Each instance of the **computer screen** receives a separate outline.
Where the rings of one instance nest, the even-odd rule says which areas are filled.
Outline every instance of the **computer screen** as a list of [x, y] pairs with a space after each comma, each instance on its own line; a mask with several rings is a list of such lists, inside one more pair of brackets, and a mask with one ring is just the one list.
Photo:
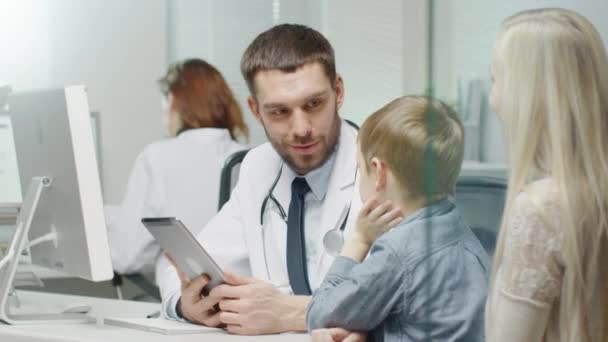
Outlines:
[[8, 115], [0, 113], [0, 190], [0, 206], [9, 206], [13, 207], [18, 205], [22, 200], [20, 183], [19, 179], [13, 133], [10, 118]]
[[28, 237], [30, 241], [46, 234], [56, 232], [56, 242], [42, 243], [30, 249], [32, 263], [93, 281], [111, 280], [113, 274], [106, 231], [99, 175], [87, 96], [84, 85], [57, 89], [14, 93], [9, 98], [9, 113], [11, 122], [22, 196], [27, 192], [33, 177], [48, 177], [51, 185], [44, 188], [35, 212]]
[[[12, 125], [10, 117], [7, 113], [0, 112], [0, 203], [0, 207], [5, 208], [18, 208], [22, 201], [22, 192], [18, 169], [16, 153], [14, 143], [14, 137]], [[101, 161], [101, 156], [100, 117], [100, 113], [96, 111], [90, 112], [91, 126], [95, 148], [95, 152], [98, 164], [98, 169], [102, 186], [103, 186], [103, 179]]]

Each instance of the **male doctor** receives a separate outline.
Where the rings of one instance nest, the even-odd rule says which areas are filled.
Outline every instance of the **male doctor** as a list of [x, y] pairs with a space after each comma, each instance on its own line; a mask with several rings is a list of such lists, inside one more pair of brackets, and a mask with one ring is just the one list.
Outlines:
[[[323, 239], [328, 231], [338, 232], [345, 227], [347, 234], [362, 204], [355, 190], [356, 166], [356, 130], [339, 118], [338, 111], [344, 100], [344, 80], [336, 73], [333, 47], [319, 32], [301, 25], [283, 24], [272, 28], [256, 37], [242, 56], [241, 69], [250, 91], [248, 105], [258, 121], [264, 128], [269, 142], [249, 151], [241, 166], [239, 180], [228, 202], [196, 238], [227, 274], [228, 285], [217, 286], [204, 297], [200, 292], [209, 280], [205, 275], [190, 280], [180, 276], [164, 258], [159, 262], [157, 273], [163, 299], [163, 313], [167, 318], [180, 319], [208, 326], [225, 326], [228, 331], [237, 334], [263, 334], [306, 330], [306, 309], [311, 294], [319, 285], [334, 259], [324, 248]], [[351, 212], [346, 220], [343, 215], [349, 207]]]

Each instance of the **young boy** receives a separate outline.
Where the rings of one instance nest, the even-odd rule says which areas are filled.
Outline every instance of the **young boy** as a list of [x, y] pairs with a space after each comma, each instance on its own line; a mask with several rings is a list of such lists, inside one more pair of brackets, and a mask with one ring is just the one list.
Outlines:
[[[361, 199], [365, 204], [359, 214], [356, 229], [346, 243], [320, 287], [314, 294], [308, 308], [307, 321], [309, 329], [316, 340], [339, 340], [351, 332], [355, 338], [367, 333], [376, 341], [483, 341], [483, 315], [489, 267], [489, 258], [480, 243], [463, 221], [451, 198], [463, 159], [463, 127], [456, 114], [440, 101], [420, 96], [406, 96], [393, 101], [370, 116], [360, 129], [358, 139], [358, 160]], [[341, 328], [315, 330], [322, 328]]]

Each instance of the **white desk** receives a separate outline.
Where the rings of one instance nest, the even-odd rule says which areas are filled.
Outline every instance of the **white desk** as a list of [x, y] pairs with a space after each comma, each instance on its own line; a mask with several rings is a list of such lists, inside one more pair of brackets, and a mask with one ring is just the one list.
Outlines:
[[[151, 342], [162, 341], [195, 341], [199, 342], [214, 341], [226, 342], [237, 341], [292, 341], [296, 342], [310, 341], [309, 335], [289, 333], [285, 334], [247, 337], [243, 336], [231, 335], [221, 331], [209, 333], [178, 335], [170, 336], [156, 333], [105, 325], [99, 325], [94, 323], [84, 324], [40, 325], [18, 326], [4, 325], [0, 325], [0, 341], [18, 342], [25, 341], [101, 341], [105, 342], [122, 341], [136, 342], [141, 341]], [[93, 308], [89, 315], [96, 317], [143, 317], [159, 309], [158, 304], [74, 296], [22, 291], [18, 292], [22, 304], [36, 302], [51, 305], [78, 303], [90, 304]]]

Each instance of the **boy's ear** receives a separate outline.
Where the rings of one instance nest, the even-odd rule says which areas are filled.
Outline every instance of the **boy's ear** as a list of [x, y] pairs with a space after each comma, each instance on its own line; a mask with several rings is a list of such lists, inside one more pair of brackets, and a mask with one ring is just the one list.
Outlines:
[[387, 176], [387, 169], [386, 165], [382, 161], [375, 157], [371, 158], [371, 167], [373, 174], [374, 172], [376, 177], [375, 186], [375, 192], [383, 192], [386, 190]]

